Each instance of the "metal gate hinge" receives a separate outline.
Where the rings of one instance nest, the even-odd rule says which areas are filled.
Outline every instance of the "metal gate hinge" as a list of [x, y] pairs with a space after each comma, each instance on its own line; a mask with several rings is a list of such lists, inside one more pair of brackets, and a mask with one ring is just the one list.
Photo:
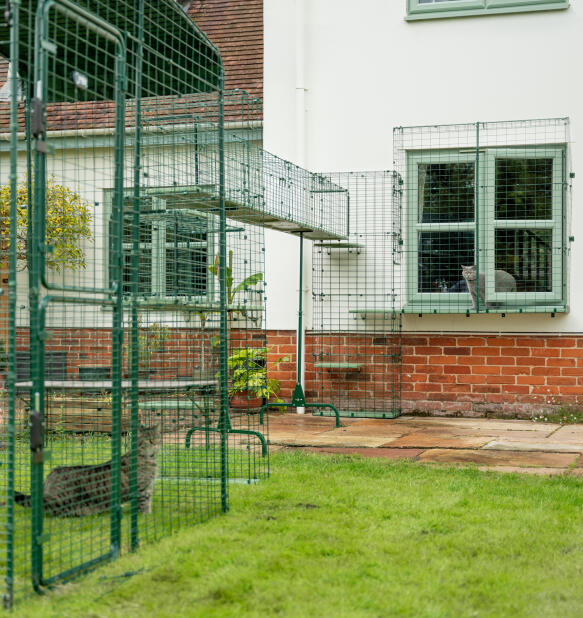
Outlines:
[[43, 445], [42, 417], [40, 412], [37, 410], [33, 410], [30, 414], [30, 450], [36, 453], [41, 450]]
[[31, 104], [31, 131], [33, 136], [37, 141], [37, 150], [39, 147], [38, 142], [43, 135], [44, 137], [46, 120], [45, 107], [44, 101], [38, 97], [33, 97]]

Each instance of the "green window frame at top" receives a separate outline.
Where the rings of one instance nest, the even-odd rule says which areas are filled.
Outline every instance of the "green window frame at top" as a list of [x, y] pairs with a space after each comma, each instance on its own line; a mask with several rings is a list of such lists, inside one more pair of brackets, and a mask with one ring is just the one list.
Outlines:
[[565, 9], [569, 8], [569, 0], [407, 0], [407, 13], [406, 20], [411, 21], [438, 18], [465, 17], [475, 15], [489, 15], [507, 13], [542, 11]]
[[[565, 186], [566, 150], [562, 145], [536, 146], [455, 150], [411, 151], [407, 152], [407, 205], [405, 242], [407, 291], [405, 312], [424, 313], [465, 313], [472, 309], [471, 299], [461, 275], [461, 265], [477, 265], [484, 278], [483, 302], [478, 311], [552, 312], [566, 310], [566, 245]], [[511, 291], [495, 288], [499, 270], [510, 272], [516, 280], [516, 289]]]

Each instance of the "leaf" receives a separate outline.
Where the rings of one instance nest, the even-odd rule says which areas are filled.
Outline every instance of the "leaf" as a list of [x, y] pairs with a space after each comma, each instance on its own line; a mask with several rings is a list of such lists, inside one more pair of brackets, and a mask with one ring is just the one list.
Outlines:
[[244, 290], [251, 286], [255, 285], [263, 280], [263, 273], [256, 273], [249, 276], [236, 286], [232, 292], [232, 297], [234, 297], [239, 291]]

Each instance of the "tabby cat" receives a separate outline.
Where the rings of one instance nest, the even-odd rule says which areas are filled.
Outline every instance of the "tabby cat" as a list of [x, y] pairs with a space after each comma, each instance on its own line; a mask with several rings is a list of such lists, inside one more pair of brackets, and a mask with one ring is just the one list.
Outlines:
[[[476, 310], [477, 306], [477, 298], [479, 295], [480, 306], [484, 307], [488, 306], [485, 301], [485, 276], [483, 272], [479, 272], [479, 277], [477, 277], [477, 269], [476, 265], [466, 266], [461, 265], [462, 275], [466, 282], [472, 301], [473, 309]], [[511, 274], [503, 270], [495, 270], [495, 292], [516, 292], [516, 280]], [[476, 284], [479, 278], [479, 286]]]
[[[67, 517], [85, 516], [105, 512], [110, 509], [111, 483], [111, 469], [112, 461], [94, 465], [63, 466], [54, 468], [44, 481], [44, 510], [46, 514]], [[139, 512], [151, 513], [151, 501], [157, 469], [157, 454], [161, 445], [161, 432], [160, 423], [147, 428], [141, 428], [138, 433], [137, 450], [137, 487]], [[130, 501], [130, 484], [131, 452], [126, 452], [121, 459], [121, 502]], [[31, 506], [31, 496], [15, 492], [15, 502], [23, 506]]]

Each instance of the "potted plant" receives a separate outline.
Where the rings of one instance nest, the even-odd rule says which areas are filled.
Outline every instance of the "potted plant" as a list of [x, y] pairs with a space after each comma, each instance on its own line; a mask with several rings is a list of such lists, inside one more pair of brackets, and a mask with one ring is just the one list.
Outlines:
[[[275, 402], [282, 402], [278, 397], [280, 386], [279, 380], [267, 377], [267, 347], [235, 349], [228, 359], [228, 367], [231, 372], [231, 385], [229, 391], [231, 407], [241, 409], [258, 409], [272, 397], [276, 397]], [[290, 357], [283, 357], [273, 361], [273, 366], [277, 367], [281, 362], [288, 362]]]

